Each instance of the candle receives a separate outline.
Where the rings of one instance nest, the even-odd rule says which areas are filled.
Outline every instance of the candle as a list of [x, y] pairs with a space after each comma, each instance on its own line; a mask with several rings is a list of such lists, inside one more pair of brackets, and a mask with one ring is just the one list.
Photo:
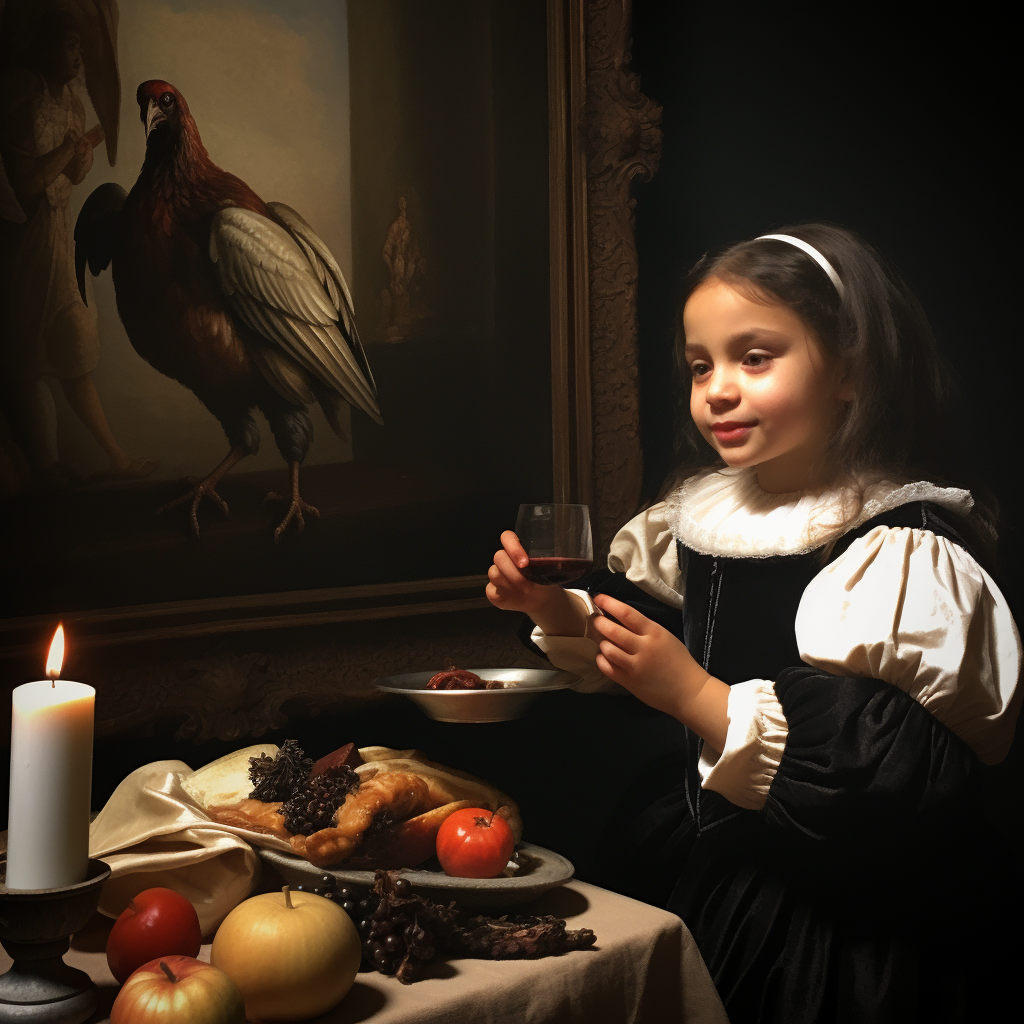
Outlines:
[[63, 660], [63, 628], [58, 626], [47, 663], [48, 679], [23, 684], [13, 689], [10, 792], [6, 884], [9, 889], [59, 888], [84, 881], [87, 876], [95, 690], [91, 686], [58, 678]]

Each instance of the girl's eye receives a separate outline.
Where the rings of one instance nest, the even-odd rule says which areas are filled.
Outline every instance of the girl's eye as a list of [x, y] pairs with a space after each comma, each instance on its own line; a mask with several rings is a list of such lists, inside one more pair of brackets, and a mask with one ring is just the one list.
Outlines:
[[771, 357], [763, 353], [752, 352], [747, 354], [744, 361], [746, 365], [755, 368], [762, 368], [769, 364]]
[[691, 364], [691, 373], [694, 379], [696, 379], [704, 375], [710, 371], [710, 367], [705, 362], [695, 362]]

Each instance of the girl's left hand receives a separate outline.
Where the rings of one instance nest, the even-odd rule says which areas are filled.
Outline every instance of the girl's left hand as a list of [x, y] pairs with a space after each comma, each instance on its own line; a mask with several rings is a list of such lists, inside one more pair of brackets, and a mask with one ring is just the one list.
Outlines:
[[594, 597], [594, 605], [619, 621], [620, 625], [605, 615], [592, 615], [590, 629], [601, 636], [596, 663], [602, 673], [634, 694], [649, 705], [680, 720], [721, 750], [728, 722], [727, 713], [728, 686], [712, 677], [695, 660], [682, 642], [670, 632], [630, 606], [605, 594]]

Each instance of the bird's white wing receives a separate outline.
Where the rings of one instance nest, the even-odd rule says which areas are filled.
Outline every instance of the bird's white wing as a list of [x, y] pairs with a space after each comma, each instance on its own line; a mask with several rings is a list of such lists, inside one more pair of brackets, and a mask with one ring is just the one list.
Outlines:
[[333, 304], [346, 319], [350, 319], [354, 305], [346, 282], [339, 266], [324, 242], [298, 213], [283, 203], [271, 202], [266, 205], [299, 243], [328, 293]]
[[217, 212], [212, 223], [208, 250], [220, 285], [239, 317], [271, 345], [279, 348], [322, 384], [381, 423], [375, 388], [361, 367], [344, 331], [351, 322], [351, 306], [344, 319], [310, 257], [308, 248], [277, 223], [262, 215], [232, 206]]
[[306, 221], [295, 211], [284, 203], [272, 202], [267, 204], [273, 215], [281, 221], [289, 232], [299, 243], [328, 293], [339, 314], [339, 326], [347, 339], [360, 366], [375, 392], [376, 386], [357, 329], [354, 317], [354, 303], [344, 275], [327, 245]]

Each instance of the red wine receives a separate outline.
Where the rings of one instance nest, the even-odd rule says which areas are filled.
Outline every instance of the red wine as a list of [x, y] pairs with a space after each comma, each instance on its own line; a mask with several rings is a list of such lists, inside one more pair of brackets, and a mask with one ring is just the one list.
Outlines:
[[523, 576], [532, 582], [545, 585], [562, 584], [576, 580], [592, 569], [592, 560], [583, 558], [575, 558], [555, 556], [546, 556], [542, 557], [531, 557], [528, 566], [519, 570]]

